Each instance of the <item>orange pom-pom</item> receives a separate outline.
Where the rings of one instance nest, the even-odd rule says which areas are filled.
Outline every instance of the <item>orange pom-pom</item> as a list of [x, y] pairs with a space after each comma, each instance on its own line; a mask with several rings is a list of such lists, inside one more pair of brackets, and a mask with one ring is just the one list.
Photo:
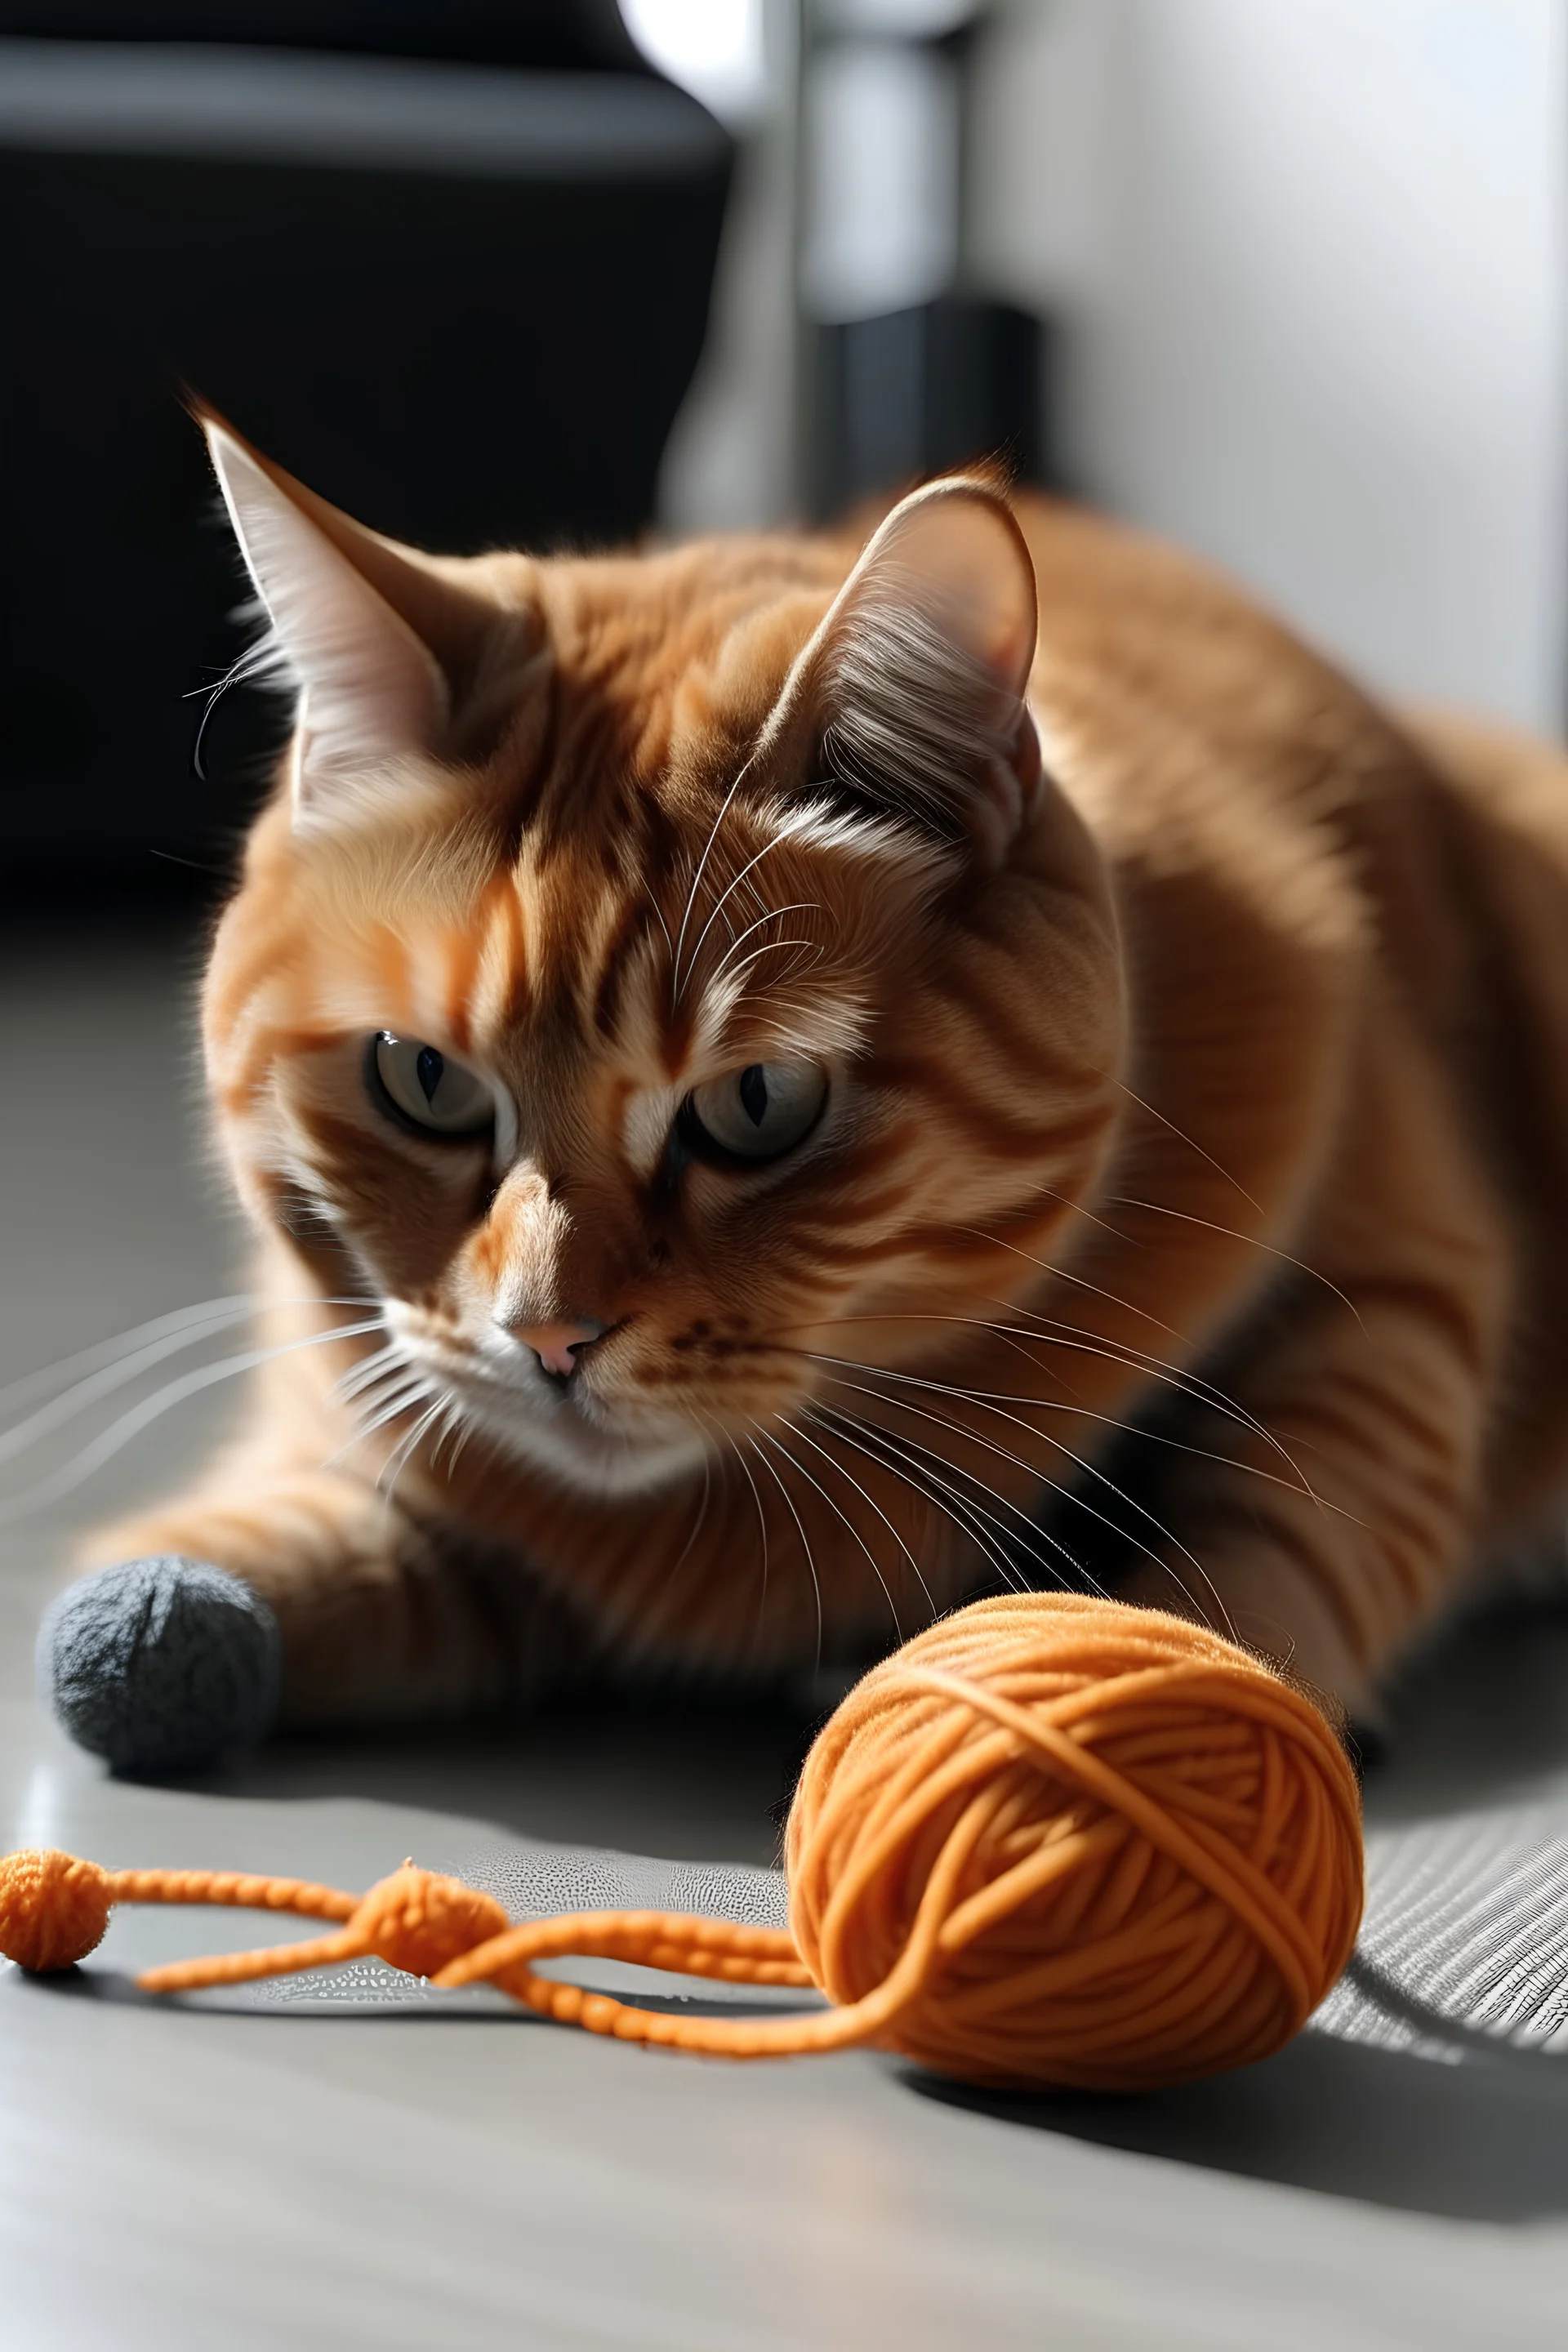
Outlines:
[[500, 1902], [456, 1879], [420, 1869], [410, 1861], [372, 1887], [363, 1898], [345, 1929], [345, 1938], [358, 1939], [363, 1948], [407, 1973], [428, 1978], [477, 1945], [506, 1929], [509, 1916]]
[[108, 1925], [112, 1899], [110, 1878], [96, 1864], [56, 1850], [23, 1850], [0, 1859], [0, 1953], [27, 1970], [39, 1973], [64, 1970], [86, 1958], [100, 1942]]
[[1321, 1712], [1263, 1663], [1187, 1621], [1088, 1598], [1020, 1594], [976, 1604], [935, 1625], [871, 1671], [848, 1696], [812, 1748], [790, 1817], [787, 1839], [792, 1932], [812, 1975], [837, 2003], [893, 2000], [879, 2039], [929, 2065], [972, 2081], [1116, 2089], [1152, 2088], [1261, 2059], [1296, 2032], [1337, 1978], [1352, 1949], [1362, 1910], [1360, 1796], [1345, 1755]]

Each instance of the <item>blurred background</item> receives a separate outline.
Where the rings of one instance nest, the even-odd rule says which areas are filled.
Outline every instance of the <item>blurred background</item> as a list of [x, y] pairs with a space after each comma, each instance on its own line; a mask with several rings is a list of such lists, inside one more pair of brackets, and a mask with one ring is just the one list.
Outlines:
[[280, 715], [243, 688], [212, 698], [241, 645], [238, 579], [179, 392], [194, 385], [285, 464], [374, 525], [431, 547], [551, 546], [794, 520], [990, 448], [1019, 471], [1179, 538], [1238, 572], [1377, 688], [1474, 704], [1553, 730], [1564, 713], [1567, 403], [1563, 397], [1568, 61], [1565, 0], [0, 0], [0, 903], [27, 915], [92, 891], [116, 903], [220, 887]]

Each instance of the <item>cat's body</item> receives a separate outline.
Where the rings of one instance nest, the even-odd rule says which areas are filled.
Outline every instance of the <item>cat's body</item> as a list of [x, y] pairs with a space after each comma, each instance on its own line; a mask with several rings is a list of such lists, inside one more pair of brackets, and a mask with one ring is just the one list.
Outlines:
[[[1568, 765], [1534, 745], [1449, 728], [1418, 742], [1225, 587], [1173, 554], [1059, 509], [960, 482], [899, 508], [875, 540], [778, 538], [629, 557], [434, 565], [364, 535], [213, 428], [230, 504], [305, 702], [288, 774], [258, 825], [207, 977], [205, 1030], [219, 1135], [263, 1232], [264, 1339], [366, 1319], [331, 1299], [387, 1301], [397, 1354], [355, 1399], [338, 1385], [384, 1333], [295, 1349], [264, 1369], [247, 1434], [193, 1496], [103, 1539], [98, 1555], [174, 1549], [233, 1568], [274, 1604], [296, 1717], [348, 1719], [478, 1706], [537, 1679], [576, 1643], [617, 1658], [751, 1675], [892, 1641], [988, 1579], [1114, 1553], [1120, 1591], [1206, 1614], [1365, 1711], [1378, 1675], [1473, 1576], [1546, 1527], [1568, 1474]], [[1131, 1506], [1107, 1481], [1120, 1433], [1153, 1416]], [[405, 1411], [363, 1438], [355, 1414], [402, 1400]]]

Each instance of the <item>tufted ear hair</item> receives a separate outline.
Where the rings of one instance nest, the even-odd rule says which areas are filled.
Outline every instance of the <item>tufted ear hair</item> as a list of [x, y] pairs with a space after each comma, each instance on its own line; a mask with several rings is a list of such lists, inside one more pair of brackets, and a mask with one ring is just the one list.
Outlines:
[[901, 501], [878, 529], [798, 662], [781, 704], [796, 724], [809, 711], [815, 725], [812, 788], [855, 810], [903, 821], [945, 840], [982, 845], [999, 859], [1017, 830], [1040, 779], [1037, 739], [1024, 699], [1036, 644], [1037, 612], [1033, 562], [1005, 499], [983, 480], [955, 477], [917, 491]]
[[227, 511], [269, 626], [269, 635], [247, 666], [251, 674], [278, 673], [298, 690], [292, 777], [297, 815], [331, 814], [336, 800], [387, 789], [387, 776], [417, 754], [459, 760], [489, 717], [498, 670], [515, 667], [531, 634], [527, 621], [451, 575], [458, 568], [400, 545], [353, 521], [255, 449], [213, 412], [197, 411]]

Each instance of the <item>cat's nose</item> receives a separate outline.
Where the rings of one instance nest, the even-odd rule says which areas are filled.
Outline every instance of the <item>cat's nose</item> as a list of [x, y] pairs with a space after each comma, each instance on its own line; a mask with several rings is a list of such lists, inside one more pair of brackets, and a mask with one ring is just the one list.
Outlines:
[[561, 1321], [512, 1327], [515, 1339], [534, 1351], [544, 1372], [556, 1378], [568, 1379], [576, 1369], [576, 1350], [603, 1336], [610, 1326], [593, 1318], [574, 1321]]

